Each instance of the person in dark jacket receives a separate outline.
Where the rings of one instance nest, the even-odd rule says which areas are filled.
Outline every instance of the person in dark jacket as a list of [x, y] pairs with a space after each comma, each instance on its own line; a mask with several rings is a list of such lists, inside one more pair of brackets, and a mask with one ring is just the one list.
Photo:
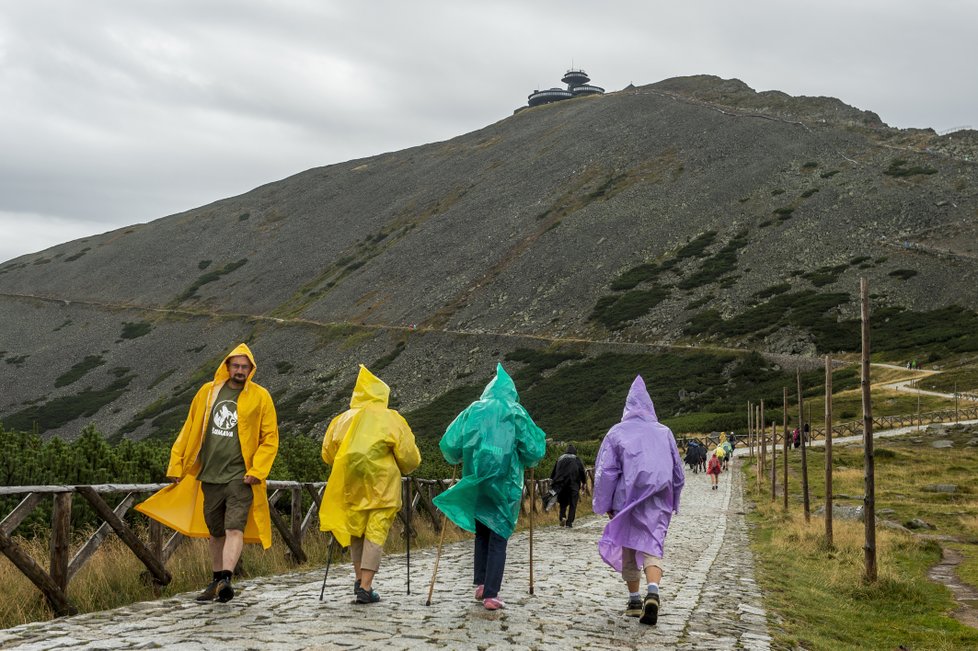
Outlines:
[[565, 452], [556, 462], [551, 475], [551, 489], [556, 493], [559, 507], [560, 526], [572, 527], [574, 521], [581, 488], [586, 481], [586, 475], [583, 463], [576, 455], [576, 448], [572, 445], [568, 445]]

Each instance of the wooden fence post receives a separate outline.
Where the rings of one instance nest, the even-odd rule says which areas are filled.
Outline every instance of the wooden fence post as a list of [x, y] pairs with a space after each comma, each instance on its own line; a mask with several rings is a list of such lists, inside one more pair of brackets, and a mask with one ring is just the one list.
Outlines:
[[828, 549], [833, 549], [833, 488], [832, 483], [833, 479], [832, 466], [832, 372], [830, 356], [826, 355], [825, 360], [825, 525], [826, 545]]
[[52, 515], [50, 550], [50, 572], [51, 578], [61, 591], [66, 592], [68, 580], [68, 563], [70, 547], [72, 494], [68, 492], [54, 493], [54, 501]]
[[867, 278], [860, 278], [861, 330], [862, 353], [861, 360], [861, 377], [864, 441], [864, 512], [865, 543], [864, 547], [865, 567], [864, 577], [867, 582], [874, 583], [877, 579], [877, 569], [875, 523], [875, 472], [873, 452], [873, 428], [870, 379], [870, 324], [868, 286]]
[[796, 369], [796, 374], [799, 416], [799, 431], [802, 438], [801, 443], [801, 460], [804, 515], [806, 523], [810, 521], [810, 505], [808, 479], [807, 456], [807, 449], [808, 445], [804, 431], [804, 407], [800, 376], [800, 369]]
[[783, 438], [784, 444], [783, 467], [783, 508], [786, 512], [788, 508], [788, 457], [789, 445], [788, 441], [787, 394], [787, 388], [783, 386]]

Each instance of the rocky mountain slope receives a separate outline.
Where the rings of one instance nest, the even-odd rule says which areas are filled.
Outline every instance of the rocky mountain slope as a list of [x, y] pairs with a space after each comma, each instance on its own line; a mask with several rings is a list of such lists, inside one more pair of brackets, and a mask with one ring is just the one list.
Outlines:
[[700, 75], [528, 109], [459, 138], [304, 172], [187, 212], [53, 247], [0, 265], [0, 422], [70, 437], [92, 420], [108, 435], [167, 435], [183, 417], [192, 392], [235, 341], [249, 340], [259, 361], [258, 381], [270, 387], [296, 431], [316, 431], [345, 404], [358, 362], [382, 368], [405, 410], [429, 405], [464, 384], [480, 384], [513, 351], [572, 349], [586, 360], [610, 351], [652, 353], [662, 344], [731, 346], [793, 355], [853, 350], [853, 319], [858, 318], [858, 277], [868, 276], [875, 306], [893, 327], [884, 340], [894, 342], [912, 324], [942, 324], [944, 332], [911, 337], [893, 349], [916, 351], [931, 338], [952, 353], [978, 350], [971, 328], [978, 303], [975, 233], [978, 222], [978, 133], [890, 129], [873, 114], [828, 98], [794, 98], [778, 92], [756, 93], [741, 82]]

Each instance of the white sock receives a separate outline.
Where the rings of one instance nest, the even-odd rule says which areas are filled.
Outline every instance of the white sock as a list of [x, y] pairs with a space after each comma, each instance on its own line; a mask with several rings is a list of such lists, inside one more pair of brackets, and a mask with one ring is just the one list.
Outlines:
[[656, 583], [650, 583], [649, 582], [647, 591], [651, 594], [658, 594], [658, 584]]
[[629, 595], [630, 599], [637, 599], [641, 596], [639, 592], [629, 592]]

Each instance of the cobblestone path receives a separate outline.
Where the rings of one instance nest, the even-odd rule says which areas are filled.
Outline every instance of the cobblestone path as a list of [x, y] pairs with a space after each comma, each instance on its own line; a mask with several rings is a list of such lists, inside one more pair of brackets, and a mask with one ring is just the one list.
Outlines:
[[471, 597], [472, 543], [466, 542], [446, 546], [440, 562], [439, 577], [431, 607], [424, 606], [434, 559], [434, 548], [411, 553], [412, 595], [405, 595], [405, 560], [403, 555], [386, 557], [375, 584], [384, 601], [367, 607], [352, 604], [352, 570], [348, 561], [332, 567], [324, 601], [319, 601], [322, 571], [297, 573], [237, 582], [237, 596], [228, 604], [197, 604], [190, 594], [0, 631], [0, 649], [39, 650], [53, 649], [166, 649], [170, 650], [263, 649], [313, 650], [328, 649], [748, 649], [769, 649], [770, 641], [747, 543], [739, 462], [734, 462], [733, 472], [722, 474], [719, 491], [711, 491], [706, 474], [688, 474], [679, 515], [675, 516], [666, 543], [666, 570], [661, 587], [662, 604], [658, 625], [651, 628], [621, 614], [628, 598], [621, 578], [601, 562], [595, 547], [606, 519], [595, 516], [579, 518], [572, 529], [549, 527], [534, 531], [535, 595], [528, 595], [528, 535], [524, 531], [511, 538], [501, 597], [508, 607], [490, 613]]

